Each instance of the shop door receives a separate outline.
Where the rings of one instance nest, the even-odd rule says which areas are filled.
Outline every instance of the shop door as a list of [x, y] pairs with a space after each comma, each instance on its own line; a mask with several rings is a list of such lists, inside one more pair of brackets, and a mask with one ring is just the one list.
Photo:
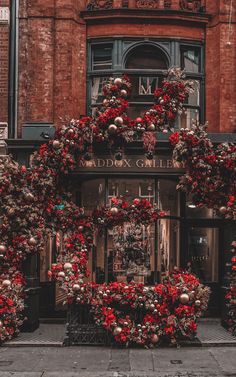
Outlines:
[[191, 269], [193, 273], [195, 273], [202, 283], [210, 287], [212, 292], [210, 297], [209, 308], [206, 316], [220, 316], [220, 289], [221, 285], [220, 262], [220, 227], [215, 227], [203, 226], [199, 224], [199, 225], [188, 226], [187, 252], [186, 261], [191, 263]]

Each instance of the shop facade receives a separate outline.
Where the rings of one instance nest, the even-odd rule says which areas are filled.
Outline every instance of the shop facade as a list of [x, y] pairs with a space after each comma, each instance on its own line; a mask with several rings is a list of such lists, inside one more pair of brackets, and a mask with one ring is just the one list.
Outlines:
[[[109, 77], [118, 77], [126, 73], [133, 84], [128, 115], [132, 118], [136, 118], [152, 105], [154, 91], [162, 82], [169, 68], [175, 66], [185, 69], [187, 78], [195, 81], [195, 92], [191, 94], [185, 106], [186, 110], [176, 121], [175, 128], [190, 127], [192, 118], [203, 123], [208, 119], [210, 136], [213, 142], [235, 141], [235, 109], [232, 105], [235, 97], [234, 50], [235, 31], [234, 14], [229, 22], [230, 2], [178, 1], [142, 2], [136, 1], [76, 2], [68, 1], [56, 2], [53, 6], [43, 1], [28, 7], [22, 3], [18, 9], [14, 31], [19, 37], [19, 44], [15, 45], [9, 37], [15, 65], [8, 68], [10, 86], [9, 99], [9, 114], [4, 119], [4, 129], [8, 128], [8, 150], [18, 162], [28, 164], [33, 151], [54, 134], [65, 118], [78, 118], [84, 114], [91, 114], [102, 104], [102, 87]], [[95, 151], [92, 160], [81, 162], [76, 172], [70, 175], [68, 182], [75, 202], [89, 214], [96, 208], [109, 203], [112, 197], [121, 195], [129, 201], [137, 198], [145, 198], [156, 204], [167, 214], [147, 229], [137, 228], [137, 240], [146, 250], [146, 259], [127, 267], [116, 249], [118, 242], [125, 242], [129, 229], [128, 225], [121, 230], [108, 232], [104, 237], [94, 234], [94, 248], [89, 260], [90, 278], [98, 283], [130, 280], [151, 285], [159, 281], [174, 268], [189, 268], [207, 285], [213, 290], [207, 315], [220, 317], [224, 310], [225, 264], [227, 260], [226, 254], [234, 233], [234, 225], [215, 216], [212, 210], [194, 207], [190, 198], [175, 189], [179, 179], [184, 171], [172, 163], [172, 152], [167, 135], [159, 134], [155, 159], [147, 160], [138, 143], [127, 148], [122, 160], [118, 161], [105, 147]], [[44, 253], [39, 257], [34, 256], [26, 262], [24, 267], [28, 282], [29, 308], [27, 329], [35, 329], [40, 319], [65, 320], [67, 307], [62, 305], [65, 298], [56, 283], [48, 280], [47, 272], [62, 247], [60, 233], [48, 240]]]

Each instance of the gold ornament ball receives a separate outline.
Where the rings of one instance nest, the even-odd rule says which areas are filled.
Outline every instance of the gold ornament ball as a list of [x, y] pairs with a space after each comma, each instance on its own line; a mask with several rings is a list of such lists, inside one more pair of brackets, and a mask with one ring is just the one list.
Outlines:
[[3, 280], [2, 285], [5, 287], [7, 287], [11, 285], [11, 281], [7, 279], [5, 280]]
[[112, 215], [116, 215], [118, 212], [119, 211], [117, 207], [112, 207], [111, 210], [110, 210]]
[[147, 127], [148, 131], [155, 131], [155, 125], [153, 123], [151, 124]]
[[228, 209], [224, 206], [222, 206], [222, 208], [221, 206], [219, 210], [221, 214], [226, 214], [227, 210]]
[[123, 118], [121, 117], [117, 117], [114, 119], [114, 123], [119, 126], [123, 125]]
[[195, 304], [198, 308], [201, 304], [201, 301], [200, 300], [196, 300], [195, 303]]
[[73, 291], [79, 291], [80, 289], [80, 285], [78, 284], [74, 284], [73, 287]]
[[64, 264], [64, 268], [65, 270], [70, 269], [72, 269], [72, 264], [68, 262]]
[[122, 331], [122, 328], [117, 326], [117, 328], [116, 326], [113, 332], [114, 336], [115, 336], [119, 335]]
[[30, 246], [34, 246], [37, 245], [37, 240], [33, 237], [31, 237], [28, 242], [28, 243]]
[[61, 270], [58, 274], [58, 277], [64, 278], [65, 277], [65, 273], [62, 271]]
[[108, 129], [108, 133], [111, 134], [115, 134], [117, 130], [117, 126], [114, 124], [110, 124], [112, 125], [109, 125]]
[[151, 338], [151, 342], [154, 344], [158, 343], [159, 342], [159, 338], [157, 334], [153, 334]]
[[183, 304], [187, 304], [189, 301], [189, 295], [185, 293], [184, 293], [180, 295], [180, 302]]
[[127, 91], [124, 89], [121, 90], [121, 95], [122, 97], [126, 97], [127, 95]]
[[6, 251], [6, 246], [2, 244], [0, 246], [0, 253], [4, 254]]
[[120, 78], [115, 78], [114, 83], [116, 85], [121, 86], [122, 82], [122, 79]]
[[28, 192], [25, 194], [25, 199], [28, 201], [33, 201], [34, 199], [34, 195], [32, 193]]
[[60, 148], [60, 144], [59, 140], [54, 140], [53, 143], [53, 148], [55, 149], [59, 149]]

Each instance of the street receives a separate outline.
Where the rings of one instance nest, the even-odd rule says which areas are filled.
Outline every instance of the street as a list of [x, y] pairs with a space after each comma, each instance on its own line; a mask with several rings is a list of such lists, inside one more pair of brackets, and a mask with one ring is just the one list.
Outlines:
[[107, 377], [217, 377], [232, 376], [236, 377], [236, 347], [186, 348], [161, 348], [152, 350], [138, 349], [125, 349], [97, 347], [6, 347], [3, 346], [0, 350], [0, 377], [7, 377]]

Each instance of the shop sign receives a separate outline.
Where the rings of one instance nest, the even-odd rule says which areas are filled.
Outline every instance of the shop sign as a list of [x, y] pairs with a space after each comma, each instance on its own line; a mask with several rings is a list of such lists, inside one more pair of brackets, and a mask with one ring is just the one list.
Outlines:
[[110, 172], [108, 171], [119, 172], [125, 172], [130, 171], [134, 172], [147, 171], [153, 172], [162, 171], [177, 171], [181, 170], [178, 167], [174, 166], [173, 161], [170, 156], [157, 156], [150, 160], [146, 159], [145, 157], [139, 156], [125, 156], [121, 161], [115, 160], [115, 158], [111, 156], [97, 156], [89, 161], [80, 160], [78, 164], [78, 169], [83, 171], [103, 171]]

